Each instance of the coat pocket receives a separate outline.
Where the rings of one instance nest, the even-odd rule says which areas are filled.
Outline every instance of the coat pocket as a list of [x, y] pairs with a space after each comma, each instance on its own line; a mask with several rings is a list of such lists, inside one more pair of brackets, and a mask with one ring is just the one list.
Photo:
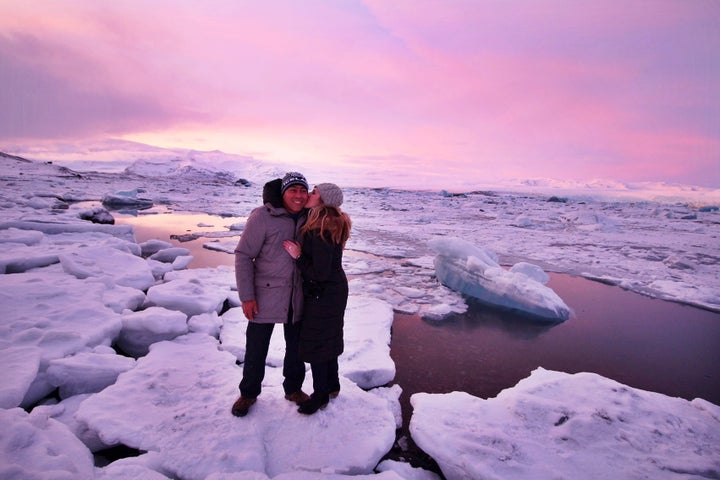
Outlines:
[[291, 298], [292, 287], [287, 281], [271, 280], [261, 281], [256, 283], [255, 288], [256, 300], [258, 304], [258, 313], [255, 321], [264, 322], [282, 323], [286, 321], [288, 315]]

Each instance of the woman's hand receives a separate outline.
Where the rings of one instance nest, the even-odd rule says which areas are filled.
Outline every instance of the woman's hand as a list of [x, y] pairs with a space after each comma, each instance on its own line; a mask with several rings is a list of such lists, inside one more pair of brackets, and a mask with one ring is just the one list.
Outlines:
[[299, 243], [289, 240], [285, 240], [283, 244], [285, 249], [292, 258], [296, 260], [300, 257], [301, 253], [301, 249]]

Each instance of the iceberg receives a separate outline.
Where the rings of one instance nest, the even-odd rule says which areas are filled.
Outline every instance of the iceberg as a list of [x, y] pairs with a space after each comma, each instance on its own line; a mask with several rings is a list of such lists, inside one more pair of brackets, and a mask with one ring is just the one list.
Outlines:
[[570, 309], [556, 293], [544, 284], [548, 279], [539, 267], [525, 263], [506, 271], [497, 262], [497, 256], [492, 252], [455, 237], [434, 238], [428, 242], [428, 246], [437, 253], [434, 262], [436, 276], [441, 283], [451, 289], [478, 299], [482, 303], [497, 307], [520, 311], [538, 320], [554, 322], [566, 321], [570, 315]]
[[153, 200], [146, 198], [138, 197], [139, 189], [134, 189], [129, 191], [121, 191], [113, 193], [107, 193], [102, 199], [102, 204], [109, 209], [121, 209], [126, 208], [139, 209], [139, 210], [151, 208], [154, 204]]

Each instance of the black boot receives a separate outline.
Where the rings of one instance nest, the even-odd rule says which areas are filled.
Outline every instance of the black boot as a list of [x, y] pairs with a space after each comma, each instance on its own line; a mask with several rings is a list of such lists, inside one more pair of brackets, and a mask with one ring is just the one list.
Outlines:
[[309, 415], [313, 414], [319, 410], [325, 408], [329, 401], [329, 396], [327, 393], [323, 394], [313, 393], [308, 401], [299, 404], [298, 412], [304, 414]]

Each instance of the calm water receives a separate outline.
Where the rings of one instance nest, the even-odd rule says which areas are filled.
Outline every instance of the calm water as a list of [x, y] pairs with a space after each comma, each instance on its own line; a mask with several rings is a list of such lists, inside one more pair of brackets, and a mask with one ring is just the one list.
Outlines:
[[[471, 303], [468, 312], [439, 322], [426, 321], [416, 316], [396, 314], [393, 326], [391, 352], [397, 371], [395, 382], [403, 387], [401, 402], [408, 418], [410, 395], [417, 392], [440, 393], [464, 391], [483, 398], [495, 397], [502, 390], [513, 386], [537, 367], [573, 373], [584, 371], [597, 373], [633, 387], [689, 399], [699, 397], [720, 405], [720, 314], [661, 300], [652, 299], [608, 285], [562, 274], [551, 274], [550, 286], [575, 312], [574, 318], [554, 326], [540, 325], [521, 316]], [[182, 243], [168, 239], [170, 235], [206, 230], [217, 231], [221, 226], [237, 221], [201, 214], [162, 214], [133, 217], [115, 214], [117, 221], [134, 225], [138, 242], [153, 238], [167, 240], [191, 250], [195, 258], [190, 267], [233, 265], [233, 255], [201, 248], [208, 238]], [[198, 229], [198, 224], [215, 225]]]
[[[720, 315], [679, 304], [647, 298], [618, 288], [580, 278], [554, 274], [549, 284], [575, 311], [575, 317], [559, 325], [544, 327], [508, 312], [498, 312], [473, 303], [468, 313], [439, 323], [425, 321], [413, 316], [396, 315], [393, 327], [391, 354], [397, 365], [396, 381], [410, 394], [416, 391], [443, 393], [459, 390], [484, 398], [494, 397], [502, 390], [514, 385], [537, 367], [573, 373], [585, 371], [597, 373], [633, 387], [689, 399], [699, 397], [720, 405]], [[406, 398], [404, 407], [409, 408]]]

